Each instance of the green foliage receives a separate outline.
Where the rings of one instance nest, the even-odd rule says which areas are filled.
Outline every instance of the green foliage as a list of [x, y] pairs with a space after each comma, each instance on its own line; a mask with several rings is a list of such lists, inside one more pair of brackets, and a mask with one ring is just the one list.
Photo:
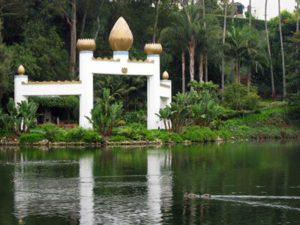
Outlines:
[[134, 111], [126, 112], [124, 116], [124, 120], [125, 120], [127, 124], [135, 123], [146, 124], [147, 114], [145, 110], [136, 110]]
[[195, 94], [195, 98], [191, 106], [191, 110], [192, 116], [195, 122], [195, 124], [202, 124], [206, 126], [208, 126], [210, 122], [219, 118], [223, 113], [224, 109], [219, 104], [219, 102], [217, 94], [217, 87], [219, 87], [211, 82], [198, 82], [194, 81], [190, 83], [190, 85]]
[[36, 120], [36, 114], [38, 107], [35, 103], [31, 102], [23, 101], [16, 106], [14, 100], [10, 99], [7, 105], [7, 108], [8, 114], [0, 113], [0, 122], [1, 120], [4, 128], [4, 129], [7, 133], [11, 133], [14, 132], [18, 134], [21, 132], [28, 132], [31, 128], [35, 126]]
[[85, 130], [84, 134], [82, 138], [82, 141], [88, 143], [94, 143], [102, 141], [102, 137], [99, 134], [99, 133], [93, 130]]
[[19, 140], [21, 144], [29, 143], [30, 144], [38, 142], [43, 140], [44, 138], [45, 140], [45, 135], [40, 133], [25, 133], [20, 136]]
[[10, 70], [11, 56], [9, 53], [8, 49], [2, 42], [2, 33], [1, 35], [2, 29], [2, 22], [0, 19], [0, 104], [4, 94], [5, 94], [9, 87], [9, 80]]
[[259, 101], [259, 97], [255, 89], [251, 89], [248, 91], [247, 87], [241, 84], [233, 83], [235, 84], [230, 84], [225, 87], [224, 95], [224, 99], [225, 105], [235, 110], [252, 110], [257, 109]]
[[44, 124], [40, 127], [44, 133], [47, 140], [52, 141], [50, 142], [63, 141], [65, 140], [66, 132], [65, 130], [58, 127], [54, 124], [50, 123], [45, 123], [47, 124]]
[[183, 139], [195, 142], [208, 142], [216, 140], [217, 136], [216, 132], [213, 132], [210, 128], [204, 127], [205, 128], [192, 127], [188, 127], [190, 128], [186, 128], [182, 134]]
[[116, 135], [112, 136], [108, 139], [113, 142], [119, 142], [126, 141], [130, 140], [126, 137], [121, 135]]
[[110, 90], [108, 89], [104, 89], [102, 98], [98, 100], [93, 109], [91, 113], [92, 117], [88, 118], [93, 125], [95, 129], [97, 129], [104, 136], [110, 136], [112, 133], [112, 129], [115, 125], [116, 127], [117, 120], [121, 118], [122, 109], [123, 105], [119, 102], [115, 102], [113, 97], [110, 94]]

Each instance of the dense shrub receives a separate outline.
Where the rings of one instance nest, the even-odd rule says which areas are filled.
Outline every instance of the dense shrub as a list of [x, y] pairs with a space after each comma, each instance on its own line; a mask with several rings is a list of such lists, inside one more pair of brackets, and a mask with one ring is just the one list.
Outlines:
[[126, 137], [121, 135], [114, 135], [116, 136], [112, 136], [108, 139], [113, 142], [118, 142], [130, 140]]
[[80, 127], [75, 128], [69, 129], [66, 131], [65, 140], [71, 142], [76, 142], [81, 141], [90, 143], [94, 142], [98, 142], [102, 140], [102, 137], [96, 132], [92, 130], [87, 130]]
[[248, 88], [242, 84], [238, 84], [234, 83], [235, 84], [230, 84], [225, 87], [224, 95], [224, 99], [225, 105], [235, 110], [252, 110], [257, 109], [259, 101], [259, 97], [256, 90], [252, 88], [252, 89], [248, 90]]
[[65, 140], [66, 132], [65, 130], [56, 126], [55, 124], [47, 123], [42, 125], [41, 128], [44, 132], [47, 139], [52, 142], [59, 141], [63, 141]]
[[213, 141], [217, 139], [217, 133], [206, 127], [202, 128], [194, 127], [189, 127], [191, 128], [187, 128], [182, 134], [182, 136], [185, 140], [189, 140], [195, 142], [204, 142]]
[[158, 139], [162, 140], [160, 141], [169, 142], [183, 142], [184, 140], [181, 136], [180, 134], [172, 132], [161, 132], [158, 137]]
[[44, 134], [38, 133], [25, 133], [21, 135], [19, 141], [20, 139], [20, 143], [24, 144], [25, 143], [35, 143], [40, 141], [44, 139], [45, 139], [45, 138]]
[[95, 131], [91, 130], [85, 130], [84, 135], [83, 133], [82, 141], [89, 143], [93, 143], [100, 142], [102, 139], [101, 135], [99, 135], [99, 133]]

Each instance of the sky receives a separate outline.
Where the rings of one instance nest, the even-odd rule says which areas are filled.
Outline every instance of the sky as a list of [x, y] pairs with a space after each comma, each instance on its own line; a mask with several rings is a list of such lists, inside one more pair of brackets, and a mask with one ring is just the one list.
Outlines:
[[[252, 14], [256, 17], [260, 19], [264, 19], [265, 1], [266, 0], [252, 0]], [[267, 16], [268, 14], [268, 19], [272, 18], [278, 15], [278, 0], [268, 0], [268, 9]], [[295, 9], [296, 3], [296, 1], [294, 0], [281, 0], [281, 10], [283, 10], [285, 9], [291, 12]], [[239, 2], [243, 4], [246, 8], [244, 9], [247, 9], [247, 7], [249, 4], [249, 0], [235, 0], [235, 2]]]

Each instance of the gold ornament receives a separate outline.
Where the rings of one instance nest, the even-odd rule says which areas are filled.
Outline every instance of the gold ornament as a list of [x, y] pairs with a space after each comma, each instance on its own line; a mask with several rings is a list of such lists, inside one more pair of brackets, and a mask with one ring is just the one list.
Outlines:
[[133, 36], [131, 31], [127, 23], [123, 17], [120, 17], [114, 25], [110, 33], [109, 38], [109, 42], [110, 46], [113, 51], [128, 51], [131, 47], [133, 43]]
[[81, 51], [94, 51], [96, 48], [96, 43], [94, 39], [78, 39], [77, 44], [77, 48]]
[[169, 73], [166, 71], [164, 71], [162, 75], [163, 80], [168, 80], [169, 78]]
[[145, 45], [144, 50], [147, 55], [152, 54], [160, 54], [162, 51], [162, 45], [159, 43], [149, 43]]
[[23, 65], [20, 65], [17, 70], [17, 73], [20, 75], [24, 75], [25, 73], [25, 69]]

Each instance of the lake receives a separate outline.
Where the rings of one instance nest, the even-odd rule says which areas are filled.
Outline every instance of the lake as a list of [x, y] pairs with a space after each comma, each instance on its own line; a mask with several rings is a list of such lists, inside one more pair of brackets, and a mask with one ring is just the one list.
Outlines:
[[[196, 145], [179, 145], [158, 147], [136, 148], [80, 149], [61, 149], [41, 150], [32, 148], [0, 149], [0, 225], [26, 224], [31, 225], [59, 225], [68, 224], [72, 225], [111, 224], [162, 224], [249, 225], [287, 224], [292, 225], [300, 225], [300, 143], [271, 143], [235, 143]], [[184, 192], [198, 193], [208, 193], [212, 195], [211, 199], [184, 199]]]

